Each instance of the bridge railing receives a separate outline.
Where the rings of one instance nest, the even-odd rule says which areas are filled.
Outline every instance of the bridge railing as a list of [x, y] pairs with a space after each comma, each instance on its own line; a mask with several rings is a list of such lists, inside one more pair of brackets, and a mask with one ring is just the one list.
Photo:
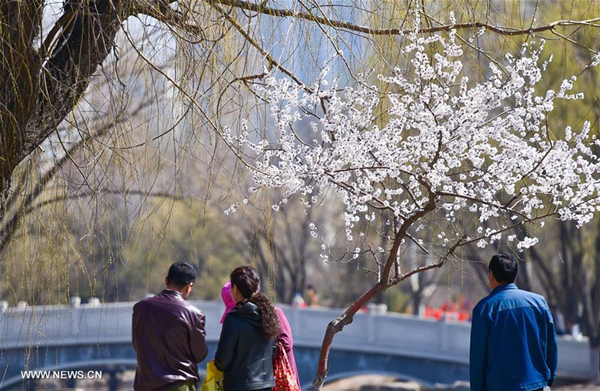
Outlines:
[[[336, 349], [386, 353], [418, 358], [425, 358], [469, 365], [470, 323], [447, 322], [421, 318], [410, 315], [392, 313], [383, 315], [371, 314], [357, 314], [351, 325], [344, 328], [343, 332], [336, 335], [332, 347]], [[304, 346], [320, 347], [325, 330], [329, 322], [341, 314], [343, 310], [321, 309], [303, 309], [281, 306], [291, 324], [295, 343]], [[559, 342], [559, 375], [589, 380], [592, 376], [590, 347], [587, 341], [576, 341], [569, 337], [560, 337]]]
[[[46, 306], [0, 309], [0, 350], [25, 348], [38, 346], [77, 345], [123, 343], [131, 342], [131, 324], [133, 301], [124, 303], [88, 304], [69, 306]], [[424, 359], [440, 360], [467, 365], [469, 360], [470, 324], [446, 322], [399, 314], [357, 314], [352, 324], [344, 328], [343, 332], [336, 335], [332, 348], [350, 351], [384, 353]], [[296, 346], [319, 348], [328, 323], [343, 312], [339, 309], [312, 308], [308, 309], [281, 305], [291, 325]], [[584, 379], [591, 378], [590, 350], [588, 342], [563, 338], [559, 339], [559, 375]], [[221, 327], [219, 323], [224, 307], [221, 303], [200, 301], [192, 302], [206, 314], [207, 340], [218, 341]]]

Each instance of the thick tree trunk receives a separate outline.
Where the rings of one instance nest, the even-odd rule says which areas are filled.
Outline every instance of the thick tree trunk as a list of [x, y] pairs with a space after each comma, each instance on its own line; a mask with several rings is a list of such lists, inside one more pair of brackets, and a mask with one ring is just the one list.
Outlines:
[[[116, 35], [121, 28], [121, 23], [131, 15], [152, 13], [159, 3], [165, 5], [161, 0], [97, 0], [93, 1], [65, 0], [62, 14], [46, 37], [40, 38], [41, 21], [45, 5], [43, 0], [24, 1], [0, 1], [0, 86], [0, 223], [7, 218], [7, 201], [10, 197], [12, 175], [17, 166], [54, 132], [67, 115], [73, 110], [87, 89], [95, 71], [114, 48]], [[43, 41], [38, 51], [34, 42]], [[0, 247], [6, 244], [0, 237]]]
[[0, 1], [0, 155], [0, 220], [4, 215], [4, 209], [10, 188], [10, 180], [13, 172], [18, 163], [19, 153], [23, 146], [24, 132], [28, 118], [33, 114], [39, 83], [38, 75], [40, 66], [40, 60], [32, 45], [41, 25], [42, 9], [41, 0], [23, 2], [19, 1]]
[[97, 68], [114, 48], [116, 34], [127, 17], [139, 12], [146, 12], [156, 6], [158, 0], [144, 1], [144, 10], [134, 8], [138, 2], [130, 0], [65, 1], [62, 14], [43, 41], [38, 51], [33, 43], [38, 40], [44, 6], [44, 0], [25, 1], [0, 1], [0, 102], [0, 219], [4, 218], [4, 206], [10, 190], [12, 174], [20, 162], [40, 145], [58, 126], [77, 104], [85, 92]]

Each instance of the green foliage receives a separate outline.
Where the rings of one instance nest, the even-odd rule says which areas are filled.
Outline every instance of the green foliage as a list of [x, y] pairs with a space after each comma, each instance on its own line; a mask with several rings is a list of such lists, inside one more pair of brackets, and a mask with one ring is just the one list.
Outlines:
[[207, 212], [202, 204], [194, 204], [190, 207], [180, 202], [163, 201], [159, 203], [153, 212], [136, 231], [133, 238], [124, 249], [124, 258], [127, 266], [122, 273], [122, 283], [128, 285], [130, 300], [138, 300], [146, 293], [158, 293], [164, 286], [164, 279], [171, 264], [180, 261], [186, 261], [196, 266], [199, 272], [199, 276], [189, 299], [220, 300], [221, 287], [227, 280], [232, 269], [239, 265], [249, 263], [249, 258], [240, 253], [228, 233], [234, 223], [233, 219], [224, 219], [219, 210]]
[[410, 308], [410, 295], [407, 294], [398, 289], [391, 289], [384, 292], [383, 297], [383, 301], [388, 307], [388, 311], [401, 313], [408, 312], [410, 309], [412, 314], [412, 308]]
[[139, 219], [139, 223], [130, 228], [121, 220], [119, 210], [114, 210], [88, 227], [89, 220], [73, 218], [58, 227], [59, 223], [41, 217], [52, 213], [51, 209], [41, 212], [40, 218], [23, 227], [24, 234], [14, 239], [0, 267], [4, 277], [0, 282], [0, 297], [13, 305], [21, 300], [31, 304], [48, 304], [67, 303], [70, 296], [80, 296], [85, 303], [90, 297], [97, 297], [104, 301], [136, 301], [144, 298], [146, 293], [159, 293], [164, 287], [164, 279], [171, 264], [178, 261], [187, 261], [196, 266], [200, 274], [189, 299], [220, 300], [221, 287], [227, 281], [230, 271], [237, 266], [251, 261], [240, 252], [228, 232], [235, 219], [224, 219], [219, 210], [207, 212], [200, 203], [189, 206], [183, 203], [162, 199], [154, 204], [152, 209]]

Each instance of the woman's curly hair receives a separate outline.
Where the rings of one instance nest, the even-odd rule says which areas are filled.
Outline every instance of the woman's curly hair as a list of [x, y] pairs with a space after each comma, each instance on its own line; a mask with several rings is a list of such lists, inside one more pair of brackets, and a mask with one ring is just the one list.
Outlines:
[[240, 266], [233, 270], [230, 275], [231, 284], [236, 286], [239, 291], [245, 299], [244, 301], [250, 302], [256, 305], [260, 311], [262, 319], [262, 326], [264, 335], [269, 338], [277, 338], [280, 333], [280, 324], [278, 316], [273, 306], [265, 295], [260, 292], [260, 277], [256, 270], [251, 266]]

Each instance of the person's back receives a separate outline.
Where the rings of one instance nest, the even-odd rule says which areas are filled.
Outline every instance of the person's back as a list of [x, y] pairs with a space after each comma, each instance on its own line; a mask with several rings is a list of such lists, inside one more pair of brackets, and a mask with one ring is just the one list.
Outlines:
[[[551, 314], [545, 299], [539, 295], [518, 289], [514, 283], [498, 283], [490, 269], [493, 291], [489, 296], [481, 300], [474, 309], [471, 336], [471, 355], [470, 365], [472, 390], [484, 391], [537, 390], [552, 384], [554, 380], [557, 362], [556, 338]], [[516, 277], [516, 265], [514, 275]]]
[[515, 284], [508, 284], [495, 288], [491, 295], [480, 302], [473, 311], [473, 318], [477, 317], [487, 324], [489, 329], [489, 335], [487, 339], [487, 360], [485, 369], [486, 389], [490, 391], [501, 390], [519, 390], [523, 386], [531, 386], [531, 389], [543, 388], [554, 375], [548, 358], [554, 354], [547, 345], [547, 341], [554, 338], [554, 330], [551, 326], [549, 309], [543, 297], [536, 294], [518, 289]]
[[260, 279], [258, 273], [251, 266], [241, 266], [233, 270], [230, 276], [231, 285], [231, 295], [236, 305], [225, 317], [215, 357], [215, 366], [224, 372], [223, 387], [225, 391], [270, 391], [275, 385], [273, 369], [273, 354], [276, 340], [281, 331], [280, 322], [276, 311], [266, 296], [260, 292]]
[[184, 296], [180, 291], [172, 289], [165, 289], [159, 294], [141, 301], [134, 305], [132, 325], [132, 342], [137, 354], [137, 367], [134, 385], [134, 389], [143, 391], [178, 389], [193, 390], [199, 377], [197, 366], [206, 356], [208, 351], [205, 339], [205, 319], [202, 312], [184, 300]]
[[273, 351], [273, 340], [265, 337], [262, 328], [262, 320], [260, 312], [255, 304], [248, 302], [241, 306], [237, 306], [227, 314], [223, 326], [222, 337], [223, 343], [220, 341], [215, 360], [224, 372], [224, 390], [244, 390], [269, 388], [274, 385], [272, 357]]

